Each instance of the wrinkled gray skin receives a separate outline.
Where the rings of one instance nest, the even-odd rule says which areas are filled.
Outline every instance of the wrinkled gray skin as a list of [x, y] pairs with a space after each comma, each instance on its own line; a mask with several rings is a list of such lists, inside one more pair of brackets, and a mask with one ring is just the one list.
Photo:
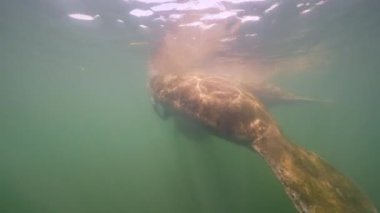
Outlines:
[[151, 92], [155, 102], [177, 115], [186, 117], [205, 127], [213, 134], [249, 148], [261, 155], [266, 161], [282, 185], [298, 211], [304, 213], [314, 212], [329, 213], [371, 213], [377, 211], [366, 195], [347, 178], [315, 154], [299, 147], [288, 140], [269, 113], [266, 108], [257, 97], [245, 88], [232, 82], [228, 79], [219, 76], [196, 73], [166, 73], [153, 76], [150, 81]]

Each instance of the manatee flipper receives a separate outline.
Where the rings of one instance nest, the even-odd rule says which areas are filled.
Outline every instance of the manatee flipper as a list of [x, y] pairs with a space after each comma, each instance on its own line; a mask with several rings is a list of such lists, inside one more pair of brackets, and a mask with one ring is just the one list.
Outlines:
[[350, 180], [315, 154], [296, 145], [288, 140], [260, 100], [240, 85], [236, 85], [228, 79], [224, 79], [218, 76], [195, 73], [167, 73], [154, 76], [150, 82], [151, 91], [155, 99], [179, 114], [195, 120], [201, 125], [205, 126], [213, 133], [232, 142], [245, 146], [258, 153], [263, 157], [284, 187], [286, 192], [299, 212], [306, 213], [314, 212], [319, 213], [329, 212], [346, 213], [376, 213], [377, 210], [365, 194]]
[[170, 110], [169, 108], [164, 106], [164, 104], [157, 101], [153, 99], [152, 101], [153, 105], [153, 108], [155, 112], [161, 119], [166, 120], [170, 117], [173, 117], [176, 130], [186, 137], [191, 139], [198, 140], [202, 140], [208, 137], [206, 130], [202, 126], [198, 125], [195, 120], [188, 117], [183, 116], [175, 112]]
[[160, 118], [165, 120], [170, 117], [170, 113], [168, 108], [164, 106], [163, 105], [163, 104], [156, 101], [157, 100], [152, 100], [152, 102], [153, 108], [155, 112]]
[[262, 103], [268, 107], [272, 107], [281, 105], [294, 104], [320, 103], [332, 103], [328, 100], [323, 100], [304, 97], [298, 96], [282, 89], [279, 87], [269, 83], [265, 82], [252, 82], [250, 83], [242, 83], [242, 87], [243, 87], [248, 91], [258, 98]]
[[207, 139], [209, 135], [206, 129], [197, 122], [197, 121], [182, 115], [177, 115], [175, 116], [174, 117], [174, 122], [176, 130], [181, 133], [181, 134], [187, 138], [197, 142], [203, 142]]

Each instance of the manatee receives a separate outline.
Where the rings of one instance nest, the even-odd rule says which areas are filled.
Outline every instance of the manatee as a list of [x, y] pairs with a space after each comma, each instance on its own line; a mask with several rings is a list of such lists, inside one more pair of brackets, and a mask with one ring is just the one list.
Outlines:
[[300, 147], [289, 140], [277, 124], [261, 100], [245, 87], [222, 76], [199, 73], [184, 72], [180, 73], [170, 72], [162, 72], [151, 77], [149, 84], [154, 101], [175, 114], [187, 117], [193, 120], [213, 134], [226, 139], [231, 142], [245, 147], [257, 153], [264, 158], [276, 177], [282, 184], [285, 191], [299, 212], [305, 213], [314, 212], [339, 212], [346, 213], [351, 212], [370, 213], [378, 212], [369, 199], [352, 181], [322, 159], [317, 154]]

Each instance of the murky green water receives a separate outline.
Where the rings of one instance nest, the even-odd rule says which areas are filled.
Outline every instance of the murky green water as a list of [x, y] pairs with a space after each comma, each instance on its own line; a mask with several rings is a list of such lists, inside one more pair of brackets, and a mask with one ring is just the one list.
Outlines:
[[[189, 138], [179, 130], [172, 120], [162, 120], [153, 112], [147, 82], [147, 62], [149, 58], [149, 47], [142, 45], [128, 45], [132, 41], [141, 41], [144, 34], [137, 32], [138, 21], [128, 16], [129, 7], [118, 1], [74, 2], [75, 1], [4, 1], [0, 3], [0, 212], [8, 213], [23, 212], [33, 213], [68, 212], [206, 212], [295, 212], [294, 207], [264, 161], [254, 153], [209, 135]], [[286, 134], [298, 144], [316, 152], [352, 179], [369, 195], [376, 206], [380, 206], [380, 161], [379, 155], [380, 145], [379, 116], [380, 102], [380, 51], [379, 2], [372, 0], [340, 3], [336, 0], [333, 7], [327, 4], [324, 13], [307, 22], [313, 30], [299, 43], [282, 41], [277, 45], [265, 45], [261, 48], [271, 54], [281, 54], [314, 44], [321, 44], [329, 51], [323, 65], [313, 66], [306, 71], [279, 75], [273, 80], [281, 86], [300, 95], [333, 100], [333, 104], [286, 106], [271, 109]], [[80, 11], [99, 14], [105, 19], [91, 23], [68, 19], [67, 13]], [[292, 31], [291, 24], [268, 30], [267, 34]], [[123, 13], [127, 22], [122, 24], [114, 22]]]

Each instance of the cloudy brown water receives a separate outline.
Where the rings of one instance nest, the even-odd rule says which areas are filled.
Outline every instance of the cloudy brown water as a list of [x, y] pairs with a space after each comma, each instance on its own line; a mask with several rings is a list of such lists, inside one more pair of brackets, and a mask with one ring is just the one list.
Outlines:
[[[25, 1], [18, 0], [0, 2], [0, 213], [28, 212], [148, 212], [297, 212], [281, 186], [263, 160], [256, 154], [215, 137], [186, 126], [181, 128], [171, 119], [163, 120], [154, 112], [147, 84], [151, 42], [160, 37], [164, 30], [154, 30], [156, 14], [140, 17], [129, 13], [138, 8], [145, 11], [154, 6], [143, 1]], [[379, 130], [380, 52], [379, 4], [376, 0], [354, 1], [332, 1], [316, 6], [319, 1], [311, 1], [309, 6], [296, 6], [307, 1], [278, 2], [274, 1], [231, 4], [260, 17], [258, 21], [247, 22], [240, 35], [251, 35], [239, 40], [239, 45], [249, 52], [252, 60], [262, 62], [265, 72], [274, 72], [270, 81], [287, 90], [303, 96], [331, 100], [331, 104], [284, 105], [270, 109], [282, 129], [292, 141], [317, 153], [355, 182], [371, 199], [378, 208], [380, 201], [380, 189]], [[266, 15], [263, 11], [276, 4], [279, 5]]]

